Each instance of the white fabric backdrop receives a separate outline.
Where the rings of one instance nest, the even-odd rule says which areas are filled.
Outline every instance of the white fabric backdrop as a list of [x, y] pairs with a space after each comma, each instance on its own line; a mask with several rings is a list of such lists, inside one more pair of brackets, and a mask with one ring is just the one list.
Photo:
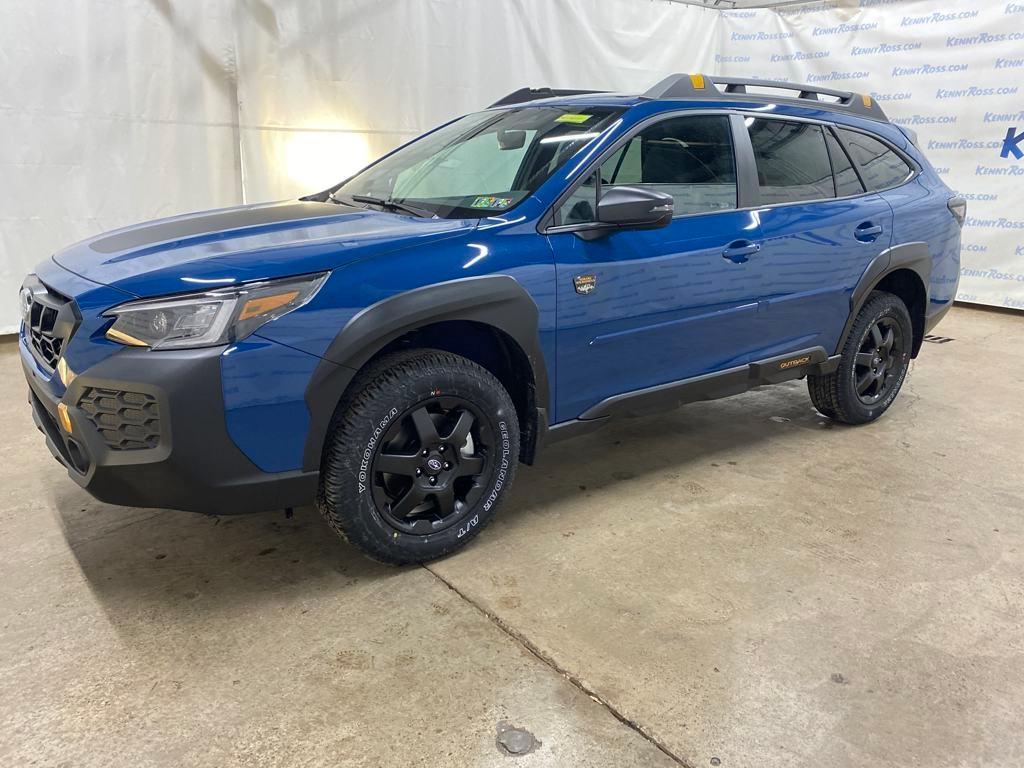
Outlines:
[[[657, 0], [258, 0], [92, 0], [54, 4], [25, 0], [6, 0], [0, 12], [0, 70], [6, 75], [0, 105], [0, 333], [17, 329], [17, 289], [31, 265], [68, 243], [116, 226], [188, 210], [288, 197], [325, 187], [389, 148], [454, 115], [477, 109], [525, 84], [641, 91], [671, 71], [698, 71], [797, 78], [824, 76], [827, 84], [913, 97], [883, 104], [894, 117], [955, 115], [957, 123], [915, 124], [925, 141], [980, 140], [984, 149], [928, 149], [953, 186], [971, 195], [997, 198], [971, 201], [975, 223], [965, 237], [963, 299], [1024, 309], [1024, 232], [997, 220], [1015, 221], [1010, 188], [1020, 177], [974, 177], [975, 164], [1024, 170], [1024, 163], [997, 156], [1007, 122], [985, 122], [986, 111], [1012, 112], [1024, 108], [1018, 94], [935, 100], [933, 88], [1012, 87], [1022, 69], [994, 69], [996, 57], [1021, 57], [1022, 41], [1006, 39], [946, 48], [947, 36], [1022, 30], [1024, 14], [1004, 14], [1003, 4], [964, 20], [903, 23], [902, 19], [947, 11], [948, 2], [859, 0], [865, 8], [849, 9], [850, 0], [785, 10], [721, 12]], [[955, 78], [937, 74], [891, 77], [892, 66], [937, 65], [964, 60], [971, 69]], [[910, 39], [923, 47], [909, 52], [853, 53], [853, 49]]]
[[0, 193], [0, 332], [14, 332], [18, 322], [17, 289], [31, 267], [60, 247], [101, 231], [136, 221], [183, 211], [234, 204], [241, 196], [233, 69], [230, 63], [234, 32], [231, 16], [215, 3], [117, 2], [40, 3], [36, 0], [4, 0], [0, 14]]
[[285, 0], [261, 12], [258, 24], [251, 13], [241, 17], [238, 30], [243, 167], [247, 200], [277, 198], [325, 187], [389, 149], [454, 116], [483, 108], [523, 85], [642, 91], [669, 72], [712, 66], [720, 17], [715, 11], [658, 0], [516, 0], [501, 2], [474, 0], [401, 0], [395, 3], [378, 0]]

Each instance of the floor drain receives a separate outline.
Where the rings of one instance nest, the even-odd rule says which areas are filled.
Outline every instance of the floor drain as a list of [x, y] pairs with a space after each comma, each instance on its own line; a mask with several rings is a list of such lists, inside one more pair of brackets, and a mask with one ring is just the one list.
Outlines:
[[939, 335], [928, 334], [923, 337], [923, 341], [931, 343], [942, 344], [954, 341], [954, 339], [950, 337], [938, 336]]
[[542, 744], [532, 733], [524, 729], [518, 728], [500, 721], [497, 725], [497, 736], [496, 740], [499, 751], [509, 756], [520, 756], [528, 754], [537, 749]]

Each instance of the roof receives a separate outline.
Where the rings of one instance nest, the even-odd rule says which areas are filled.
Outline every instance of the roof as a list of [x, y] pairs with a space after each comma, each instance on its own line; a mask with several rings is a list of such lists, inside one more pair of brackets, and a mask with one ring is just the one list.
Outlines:
[[[735, 78], [697, 74], [673, 74], [663, 79], [643, 94], [631, 95], [596, 91], [543, 88], [523, 88], [513, 92], [491, 105], [493, 107], [527, 103], [600, 105], [630, 107], [644, 101], [686, 100], [695, 101], [708, 100], [712, 101], [733, 100], [758, 104], [783, 103], [795, 106], [839, 112], [884, 122], [890, 122], [881, 106], [869, 95], [811, 85], [775, 81]], [[749, 88], [758, 89], [752, 93]]]

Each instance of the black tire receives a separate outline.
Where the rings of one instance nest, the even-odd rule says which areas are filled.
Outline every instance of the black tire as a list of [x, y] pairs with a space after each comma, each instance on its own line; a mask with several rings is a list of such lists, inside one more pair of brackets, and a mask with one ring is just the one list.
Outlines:
[[876, 290], [869, 297], [857, 316], [842, 350], [838, 369], [829, 375], [808, 375], [808, 389], [815, 408], [828, 418], [846, 424], [864, 424], [875, 420], [889, 408], [899, 392], [908, 372], [913, 342], [913, 333], [910, 315], [903, 301], [897, 296]]
[[339, 534], [375, 560], [396, 565], [422, 562], [441, 557], [465, 545], [491, 521], [514, 479], [519, 454], [519, 429], [516, 411], [506, 390], [491, 373], [468, 359], [443, 351], [423, 349], [388, 354], [361, 372], [335, 412], [325, 445], [317, 504], [325, 519]]

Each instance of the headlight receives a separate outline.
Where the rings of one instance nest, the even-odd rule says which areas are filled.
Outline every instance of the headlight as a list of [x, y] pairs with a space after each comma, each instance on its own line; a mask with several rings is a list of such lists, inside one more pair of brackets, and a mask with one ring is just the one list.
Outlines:
[[192, 348], [227, 344], [247, 337], [264, 324], [304, 305], [316, 295], [330, 273], [320, 273], [301, 277], [245, 284], [229, 289], [185, 295], [166, 299], [129, 302], [107, 311], [105, 315], [117, 318], [106, 334], [107, 338], [122, 344], [160, 349]]
[[33, 304], [34, 298], [32, 291], [28, 287], [24, 286], [20, 289], [19, 297], [20, 301], [20, 307], [22, 318], [28, 326], [30, 323], [31, 308]]

